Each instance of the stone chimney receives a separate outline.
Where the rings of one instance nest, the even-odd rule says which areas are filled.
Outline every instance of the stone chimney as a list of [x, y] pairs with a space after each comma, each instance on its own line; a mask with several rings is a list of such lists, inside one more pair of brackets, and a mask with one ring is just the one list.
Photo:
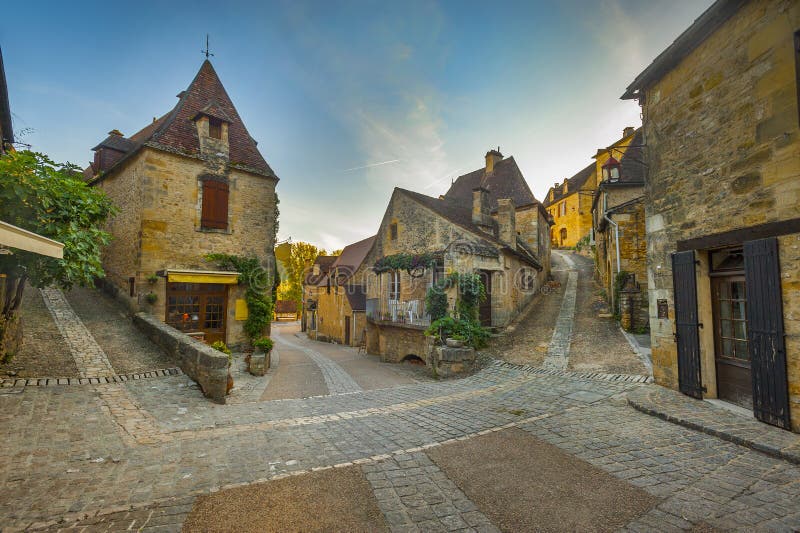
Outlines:
[[516, 250], [516, 215], [515, 206], [512, 199], [498, 199], [498, 204], [497, 219], [499, 230], [499, 239], [513, 249]]
[[482, 187], [473, 189], [473, 198], [472, 221], [484, 231], [490, 233], [492, 228], [491, 219], [489, 208], [489, 190]]
[[634, 134], [636, 128], [628, 126], [630, 127], [625, 127], [623, 131], [623, 138], [625, 138]]
[[503, 159], [503, 156], [498, 147], [498, 150], [491, 150], [486, 153], [485, 157], [486, 165], [485, 169], [486, 173], [491, 173], [494, 169], [494, 165], [499, 161]]

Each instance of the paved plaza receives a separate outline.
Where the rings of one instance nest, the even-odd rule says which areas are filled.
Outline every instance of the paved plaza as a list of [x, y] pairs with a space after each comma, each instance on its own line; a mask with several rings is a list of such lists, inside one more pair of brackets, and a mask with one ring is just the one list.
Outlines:
[[[625, 395], [655, 387], [639, 376], [518, 365], [486, 358], [482, 370], [462, 379], [436, 381], [415, 370], [381, 363], [350, 348], [312, 342], [297, 336], [293, 325], [274, 326], [276, 349], [273, 369], [263, 379], [245, 375], [242, 360], [233, 362], [237, 385], [226, 406], [206, 401], [196, 385], [182, 373], [153, 372], [136, 379], [24, 385], [7, 379], [0, 390], [0, 416], [7, 430], [0, 456], [0, 519], [4, 531], [31, 530], [117, 531], [122, 530], [165, 531], [191, 530], [226, 531], [222, 524], [239, 523], [242, 530], [281, 530], [280, 515], [260, 516], [257, 507], [228, 506], [243, 491], [257, 502], [273, 482], [293, 507], [291, 528], [304, 529], [296, 520], [325, 511], [313, 493], [314, 477], [328, 471], [319, 487], [342, 484], [342, 495], [368, 493], [369, 529], [396, 531], [512, 531], [538, 524], [545, 530], [767, 530], [790, 531], [800, 528], [800, 468], [794, 464], [649, 415], [629, 406]], [[102, 346], [62, 294], [47, 291], [46, 302], [56, 318], [81, 376], [117, 372]], [[291, 360], [297, 368], [315, 369], [305, 381], [281, 375], [282, 364]], [[277, 399], [268, 397], [271, 386], [282, 383]], [[225, 516], [224, 509], [235, 509], [236, 516]]]

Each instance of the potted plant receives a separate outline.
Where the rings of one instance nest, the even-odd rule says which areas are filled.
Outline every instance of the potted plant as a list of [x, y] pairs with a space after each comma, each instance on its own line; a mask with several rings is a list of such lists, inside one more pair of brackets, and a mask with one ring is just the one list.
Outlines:
[[146, 279], [149, 284], [152, 285], [156, 284], [158, 281], [158, 277], [156, 274], [152, 274], [148, 276], [147, 277]]
[[248, 369], [251, 374], [261, 376], [265, 374], [271, 363], [271, 351], [274, 345], [272, 340], [267, 337], [262, 337], [252, 342], [254, 350], [249, 360]]
[[151, 292], [145, 295], [145, 298], [147, 302], [151, 305], [152, 305], [157, 301], [158, 297], [155, 293]]
[[468, 339], [464, 335], [460, 334], [454, 334], [447, 338], [446, 338], [445, 342], [448, 347], [455, 348], [459, 348], [463, 347]]

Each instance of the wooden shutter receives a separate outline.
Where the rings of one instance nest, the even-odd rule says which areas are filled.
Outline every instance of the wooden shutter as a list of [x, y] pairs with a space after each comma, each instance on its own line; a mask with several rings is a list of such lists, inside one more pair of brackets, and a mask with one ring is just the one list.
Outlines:
[[747, 301], [746, 311], [748, 339], [748, 348], [751, 360], [751, 370], [753, 389], [753, 407], [756, 418], [773, 425], [790, 429], [788, 394], [779, 261], [777, 239], [773, 238], [744, 242], [745, 277]]
[[694, 251], [675, 252], [672, 257], [676, 337], [678, 356], [679, 387], [681, 392], [701, 400], [703, 391], [701, 377], [699, 343], [697, 299], [695, 260]]
[[208, 179], [203, 181], [203, 189], [201, 223], [202, 228], [227, 229], [228, 223], [228, 202], [229, 190], [228, 183]]

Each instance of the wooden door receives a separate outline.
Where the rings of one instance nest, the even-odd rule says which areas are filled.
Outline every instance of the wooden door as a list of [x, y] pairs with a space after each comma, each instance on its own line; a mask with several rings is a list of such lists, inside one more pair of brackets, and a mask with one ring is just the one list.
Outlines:
[[344, 316], [344, 344], [348, 346], [351, 344], [351, 316]]
[[479, 273], [485, 289], [486, 297], [483, 302], [480, 303], [479, 308], [479, 320], [482, 326], [487, 327], [492, 327], [492, 272], [490, 271], [481, 270]]
[[701, 400], [703, 391], [701, 376], [698, 327], [700, 327], [698, 318], [695, 261], [694, 251], [676, 252], [672, 257], [675, 318], [675, 337], [677, 345], [678, 359], [679, 389], [683, 393]]
[[714, 323], [715, 360], [718, 394], [719, 398], [746, 408], [751, 409], [753, 404], [752, 391], [751, 364], [748, 345], [747, 305], [744, 275], [728, 275], [712, 278], [712, 296]]
[[203, 332], [207, 343], [218, 341], [226, 342], [227, 285], [219, 284], [179, 283], [167, 283], [166, 322], [171, 326], [186, 333]]

